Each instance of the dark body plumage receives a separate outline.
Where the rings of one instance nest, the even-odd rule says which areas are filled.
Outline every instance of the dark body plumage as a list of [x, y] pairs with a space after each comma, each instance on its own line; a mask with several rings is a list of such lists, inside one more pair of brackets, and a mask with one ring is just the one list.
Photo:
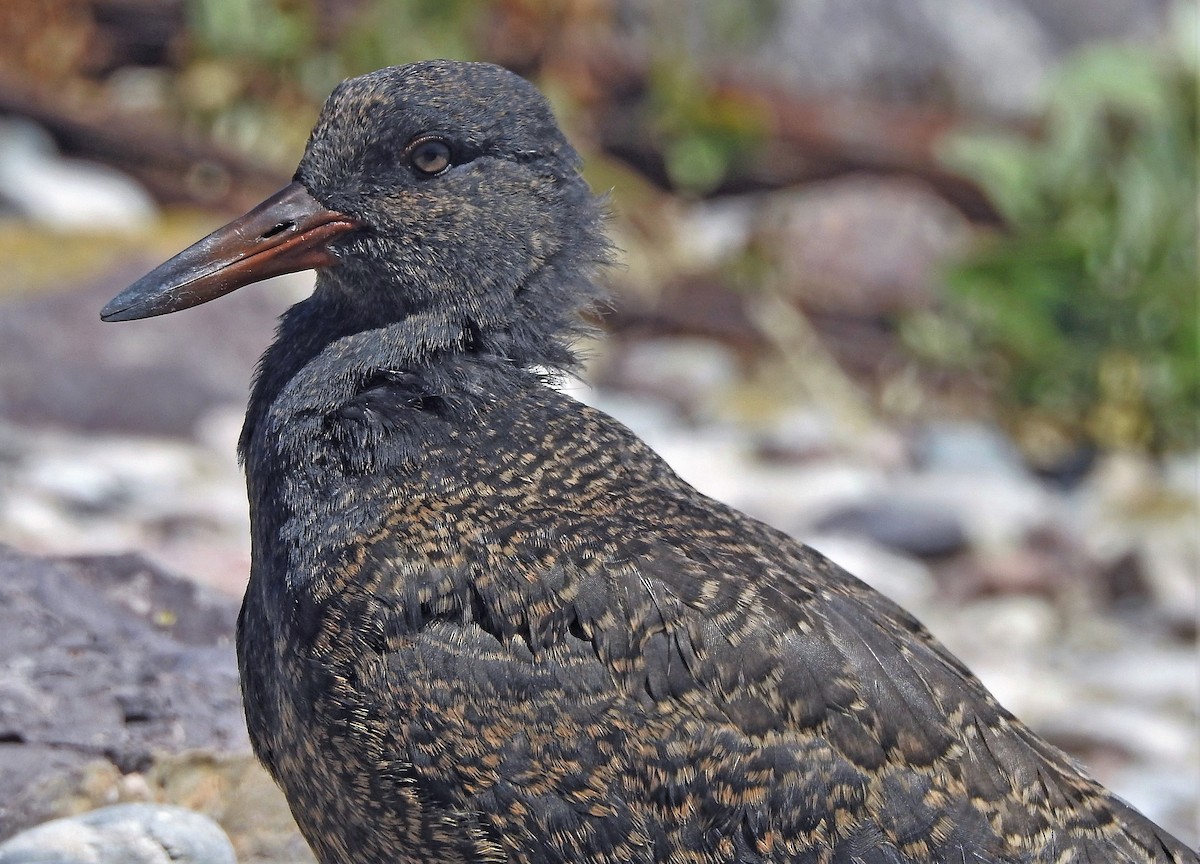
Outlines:
[[[290, 310], [261, 366], [242, 439], [252, 511], [254, 560], [240, 624], [239, 647], [248, 722], [256, 751], [284, 789], [298, 822], [322, 862], [821, 862], [825, 864], [920, 864], [924, 862], [1198, 862], [1198, 856], [1092, 781], [995, 703], [974, 677], [903, 610], [795, 540], [695, 492], [621, 424], [550, 389], [537, 370], [568, 368], [576, 312], [595, 295], [591, 275], [606, 256], [598, 210], [546, 106], [526, 83], [492, 66], [436, 63], [386, 70], [339, 87], [323, 113], [296, 178], [321, 204], [366, 226], [329, 244], [339, 263], [322, 270], [314, 296]], [[401, 156], [430, 131], [450, 142], [454, 163], [443, 173], [422, 177]]]

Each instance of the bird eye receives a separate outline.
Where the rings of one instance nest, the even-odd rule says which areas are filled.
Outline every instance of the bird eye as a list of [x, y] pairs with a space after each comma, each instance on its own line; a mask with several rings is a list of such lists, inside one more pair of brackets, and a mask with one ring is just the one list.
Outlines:
[[430, 177], [441, 173], [450, 167], [452, 163], [452, 155], [450, 147], [447, 142], [440, 138], [430, 137], [416, 140], [405, 149], [409, 163], [418, 171]]

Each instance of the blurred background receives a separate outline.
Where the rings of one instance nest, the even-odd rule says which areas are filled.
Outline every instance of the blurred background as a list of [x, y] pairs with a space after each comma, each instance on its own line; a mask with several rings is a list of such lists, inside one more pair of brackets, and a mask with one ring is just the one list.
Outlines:
[[[1162, 0], [766, 0], [734, 4], [709, 0], [6, 0], [0, 8], [0, 543], [23, 561], [124, 562], [123, 603], [169, 637], [185, 613], [157, 595], [138, 595], [139, 573], [174, 573], [235, 608], [249, 564], [244, 492], [233, 449], [255, 359], [272, 337], [275, 316], [311, 288], [311, 276], [284, 277], [174, 317], [101, 326], [97, 310], [130, 280], [288, 182], [321, 102], [340, 79], [383, 66], [436, 56], [495, 61], [533, 79], [551, 99], [597, 191], [608, 193], [621, 264], [610, 275], [613, 296], [584, 377], [570, 391], [630, 424], [696, 486], [809, 542], [917, 614], [1019, 716], [1153, 818], [1196, 845], [1200, 794], [1200, 665], [1196, 656], [1200, 523], [1200, 348], [1197, 341], [1197, 3]], [[241, 738], [205, 749], [180, 735], [190, 753], [173, 774], [157, 756], [132, 764], [63, 767], [56, 797], [0, 821], [0, 839], [24, 821], [115, 800], [178, 800], [219, 817], [246, 861], [303, 860], [287, 825], [265, 831], [268, 784], [254, 778]], [[0, 638], [0, 719], [11, 700], [17, 649]], [[228, 652], [228, 620], [205, 636]]]

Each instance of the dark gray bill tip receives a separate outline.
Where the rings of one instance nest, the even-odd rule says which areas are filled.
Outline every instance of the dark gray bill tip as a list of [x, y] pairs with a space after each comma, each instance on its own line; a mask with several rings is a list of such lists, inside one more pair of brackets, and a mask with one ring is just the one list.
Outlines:
[[127, 288], [107, 303], [100, 312], [101, 321], [110, 322], [134, 320], [166, 314], [175, 310], [164, 304], [159, 308], [155, 308], [153, 295], [147, 295], [148, 286], [144, 284], [147, 280], [143, 278]]
[[287, 273], [336, 265], [339, 259], [329, 245], [340, 236], [362, 226], [357, 220], [324, 207], [299, 183], [295, 181], [242, 216], [210, 234], [136, 281], [105, 305], [100, 317], [105, 322], [127, 321], [167, 314], [211, 301], [242, 286]]

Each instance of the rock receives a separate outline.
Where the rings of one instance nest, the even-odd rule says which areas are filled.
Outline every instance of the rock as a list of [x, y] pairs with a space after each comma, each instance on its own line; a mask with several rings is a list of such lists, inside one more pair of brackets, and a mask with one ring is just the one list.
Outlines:
[[771, 414], [756, 424], [752, 431], [755, 456], [764, 463], [784, 466], [797, 463], [808, 463], [849, 458], [863, 465], [891, 473], [903, 471], [910, 463], [908, 442], [901, 433], [871, 419], [863, 422], [857, 417], [837, 413], [826, 406], [812, 403], [780, 404], [777, 393], [766, 393], [771, 398]]
[[249, 567], [249, 528], [243, 481], [234, 456], [236, 432], [223, 423], [200, 423], [201, 433], [210, 446], [199, 447], [174, 439], [72, 433], [65, 430], [31, 431], [0, 422], [0, 491], [0, 543], [61, 554], [119, 553], [138, 548], [160, 563], [237, 597], [241, 593]]
[[775, 271], [783, 293], [808, 312], [874, 318], [930, 307], [936, 296], [937, 270], [948, 257], [963, 246], [971, 232], [962, 214], [916, 180], [853, 175], [767, 196], [759, 212], [755, 238]]
[[1171, 0], [975, 0], [966, 4], [947, 0], [783, 0], [740, 7], [734, 12], [717, 0], [694, 1], [683, 28], [677, 6], [666, 0], [622, 0], [617, 5], [619, 27], [608, 37], [617, 45], [618, 57], [679, 57], [708, 71], [728, 69], [741, 78], [752, 77], [807, 99], [881, 99], [894, 103], [945, 105], [975, 116], [1030, 116], [1041, 107], [1046, 78], [1069, 52], [1088, 42], [1151, 42], [1167, 33]]
[[250, 754], [214, 754], [210, 752], [191, 751], [160, 758], [144, 778], [155, 800], [171, 802], [208, 815], [220, 824], [232, 840], [240, 861], [250, 864], [312, 864], [314, 860], [311, 851], [299, 833], [283, 795], [267, 773]]
[[1031, 476], [1013, 442], [992, 424], [942, 421], [928, 424], [917, 433], [913, 441], [914, 461], [918, 469], [929, 472], [951, 472], [967, 474], [980, 474], [1027, 479]]
[[785, 411], [773, 422], [756, 434], [756, 455], [764, 461], [784, 464], [813, 461], [829, 457], [845, 451], [845, 424], [838, 424], [832, 413], [813, 406], [796, 406]]
[[679, 408], [687, 415], [703, 414], [714, 403], [728, 400], [729, 391], [739, 382], [739, 373], [733, 353], [720, 343], [708, 338], [664, 338], [629, 340], [618, 354], [611, 359], [605, 374], [605, 383], [629, 392], [654, 396]]
[[1168, 490], [1183, 497], [1200, 501], [1200, 451], [1187, 453], [1175, 454], [1165, 456], [1163, 467], [1164, 482]]
[[1195, 633], [1200, 589], [1195, 575], [1200, 569], [1200, 548], [1195, 529], [1200, 513], [1200, 485], [1195, 456], [1176, 456], [1160, 468], [1144, 455], [1116, 452], [1105, 454], [1079, 491], [1073, 514], [1078, 535], [1084, 538], [1089, 553], [1102, 562], [1119, 563], [1128, 558], [1134, 559], [1137, 582], [1144, 587], [1157, 610], [1180, 631]]
[[1018, 594], [983, 598], [955, 609], [946, 619], [925, 622], [966, 663], [1003, 705], [1036, 729], [1044, 727], [1048, 718], [1072, 718], [1078, 715], [1071, 701], [1071, 678], [1054, 664], [1046, 662], [1049, 647], [1062, 635], [1064, 621], [1051, 603], [1040, 597]]
[[115, 803], [152, 801], [181, 805], [217, 820], [227, 830], [242, 860], [268, 864], [312, 861], [278, 789], [251, 754], [243, 716], [232, 642], [238, 601], [164, 572], [138, 556], [97, 556], [75, 559], [40, 559], [0, 545], [0, 774], [6, 786], [0, 800], [0, 839], [44, 821]]
[[1096, 3], [1092, 0], [1024, 0], [1024, 4], [1031, 15], [1039, 21], [1059, 51], [1067, 51], [1090, 41], [1139, 41], [1150, 42], [1162, 34], [1171, 4], [1170, 0], [1107, 0], [1103, 3]]
[[1088, 558], [1077, 541], [1062, 532], [1045, 529], [1031, 531], [1025, 542], [1014, 547], [993, 549], [952, 566], [940, 575], [948, 593], [959, 598], [1002, 596], [1018, 594], [1034, 595], [1064, 604], [1078, 604], [1081, 597], [1094, 608], [1103, 608], [1110, 604], [1111, 597], [1094, 562]]
[[248, 748], [231, 640], [238, 604], [176, 579], [135, 558], [51, 561], [21, 554], [0, 545], [0, 740], [0, 774], [5, 777], [5, 793], [0, 802], [0, 837], [57, 813], [52, 788], [66, 775], [81, 776], [85, 768], [98, 760], [112, 764], [121, 775], [148, 768], [156, 752], [198, 748], [245, 752]]
[[0, 120], [0, 199], [20, 215], [56, 230], [82, 230], [94, 232], [127, 231], [143, 227], [155, 216], [156, 208], [148, 193], [134, 180], [107, 166], [61, 158], [50, 135], [31, 121], [11, 117]]
[[106, 274], [75, 290], [6, 298], [0, 301], [0, 417], [29, 426], [48, 423], [69, 428], [192, 436], [196, 426], [215, 407], [229, 404], [244, 406], [256, 359], [273, 334], [276, 318], [311, 282], [311, 277], [280, 278], [251, 292], [235, 292], [226, 303], [207, 305], [184, 316], [168, 316], [143, 327], [144, 322], [108, 324], [99, 321], [99, 308], [121, 288], [141, 275], [155, 262], [149, 261]]
[[0, 845], [0, 864], [236, 864], [234, 849], [228, 838], [218, 825], [207, 817], [179, 807], [145, 804], [126, 804], [106, 807], [73, 817], [55, 820], [27, 830]]
[[877, 497], [886, 487], [886, 479], [879, 470], [860, 464], [857, 460], [841, 457], [805, 463], [765, 466], [757, 464], [734, 466], [726, 495], [723, 500], [755, 517], [799, 535], [811, 533], [830, 513]]
[[897, 498], [885, 497], [837, 510], [820, 520], [817, 526], [821, 532], [866, 537], [887, 548], [923, 558], [932, 558], [948, 556], [961, 551], [967, 544], [967, 534], [957, 513], [932, 501], [914, 501]]
[[836, 522], [840, 517], [843, 527], [871, 533], [879, 540], [916, 553], [924, 549], [926, 555], [951, 554], [963, 545], [969, 545], [976, 553], [997, 554], [1024, 547], [1030, 536], [1054, 526], [1060, 519], [1061, 506], [1055, 497], [1031, 479], [949, 472], [939, 473], [902, 473], [892, 477], [885, 491], [872, 500], [851, 503], [841, 517], [829, 516]]
[[681, 209], [672, 226], [672, 248], [669, 253], [675, 260], [678, 270], [692, 272], [718, 269], [742, 255], [752, 240], [764, 201], [757, 195], [738, 195], [697, 201]]
[[767, 80], [781, 82], [796, 92], [821, 95], [882, 96], [894, 101], [928, 100], [932, 92], [949, 103], [980, 113], [1007, 115], [1029, 113], [1038, 103], [1043, 82], [1054, 59], [1051, 43], [1037, 20], [1017, 0], [984, 0], [967, 4], [931, 0], [900, 4], [886, 0], [791, 0], [777, 5], [779, 10], [761, 43], [742, 62]]
[[897, 475], [890, 491], [895, 508], [948, 514], [960, 522], [968, 543], [977, 549], [992, 553], [1021, 548], [1031, 533], [1054, 528], [1063, 520], [1063, 503], [1055, 491], [1045, 486], [1026, 468], [1012, 443], [994, 427], [979, 424], [943, 422], [929, 425], [919, 432], [913, 443], [914, 472]]

